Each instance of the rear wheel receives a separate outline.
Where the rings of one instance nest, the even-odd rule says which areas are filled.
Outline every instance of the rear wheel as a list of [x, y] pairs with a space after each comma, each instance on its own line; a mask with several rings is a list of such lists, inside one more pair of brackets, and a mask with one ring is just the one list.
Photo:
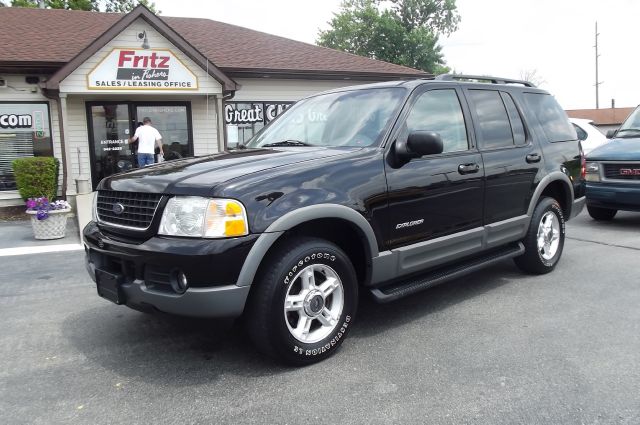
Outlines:
[[304, 365], [321, 361], [334, 353], [351, 329], [357, 308], [358, 294], [356, 274], [348, 257], [339, 247], [325, 240], [313, 238], [290, 238], [267, 257], [260, 269], [249, 299], [245, 321], [248, 333], [258, 350], [285, 363], [296, 365]]
[[594, 219], [598, 221], [610, 221], [614, 218], [617, 213], [617, 209], [609, 209], [591, 206], [587, 205], [587, 209], [590, 216]]
[[525, 272], [535, 274], [544, 274], [553, 270], [557, 264], [561, 256], [564, 244], [565, 236], [565, 224], [563, 212], [557, 201], [553, 198], [545, 197], [540, 200], [534, 210], [528, 231], [525, 237], [522, 241], [525, 248], [525, 253], [514, 259], [517, 266]]

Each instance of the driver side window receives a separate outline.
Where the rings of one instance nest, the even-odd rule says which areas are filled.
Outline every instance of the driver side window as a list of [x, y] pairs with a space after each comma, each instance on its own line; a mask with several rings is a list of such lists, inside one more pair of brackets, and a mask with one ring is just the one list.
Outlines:
[[464, 118], [459, 99], [454, 89], [439, 89], [422, 93], [413, 106], [410, 112], [406, 122], [409, 132], [420, 130], [426, 130], [435, 132], [439, 134], [443, 142], [443, 153], [469, 150], [469, 147]]

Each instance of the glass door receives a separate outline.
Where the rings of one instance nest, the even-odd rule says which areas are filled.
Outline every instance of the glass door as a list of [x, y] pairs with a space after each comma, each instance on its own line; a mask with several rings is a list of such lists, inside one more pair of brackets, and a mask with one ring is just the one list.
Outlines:
[[[188, 104], [167, 104], [163, 105], [153, 104], [135, 104], [134, 106], [137, 125], [141, 125], [145, 117], [151, 118], [151, 125], [158, 130], [162, 138], [163, 149], [165, 156], [165, 160], [171, 160], [186, 157], [192, 155], [192, 148], [190, 114]], [[160, 149], [156, 148], [156, 153]]]
[[129, 144], [129, 138], [131, 134], [131, 124], [129, 104], [125, 103], [101, 103], [99, 104], [88, 104], [89, 127], [91, 150], [91, 159], [93, 187], [95, 188], [101, 179], [110, 175], [128, 170], [134, 167], [136, 163], [133, 146]]

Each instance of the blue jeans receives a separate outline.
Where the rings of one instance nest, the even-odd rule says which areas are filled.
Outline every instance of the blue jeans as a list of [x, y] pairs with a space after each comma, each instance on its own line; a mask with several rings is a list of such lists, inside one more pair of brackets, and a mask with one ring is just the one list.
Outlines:
[[154, 155], [152, 154], [138, 153], [137, 155], [138, 163], [139, 167], [143, 167], [147, 165], [151, 165], [154, 164]]

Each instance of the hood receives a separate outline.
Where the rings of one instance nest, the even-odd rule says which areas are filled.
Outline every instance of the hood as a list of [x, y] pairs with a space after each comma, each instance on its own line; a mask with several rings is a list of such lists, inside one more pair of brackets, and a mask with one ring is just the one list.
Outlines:
[[287, 147], [274, 149], [251, 149], [220, 153], [202, 157], [189, 158], [170, 161], [110, 176], [102, 180], [97, 188], [121, 191], [208, 196], [217, 185], [246, 175], [257, 173], [270, 169], [310, 161], [315, 161], [352, 152], [353, 148], [302, 147], [291, 148]]
[[588, 153], [587, 160], [612, 161], [640, 161], [640, 138], [615, 138]]

